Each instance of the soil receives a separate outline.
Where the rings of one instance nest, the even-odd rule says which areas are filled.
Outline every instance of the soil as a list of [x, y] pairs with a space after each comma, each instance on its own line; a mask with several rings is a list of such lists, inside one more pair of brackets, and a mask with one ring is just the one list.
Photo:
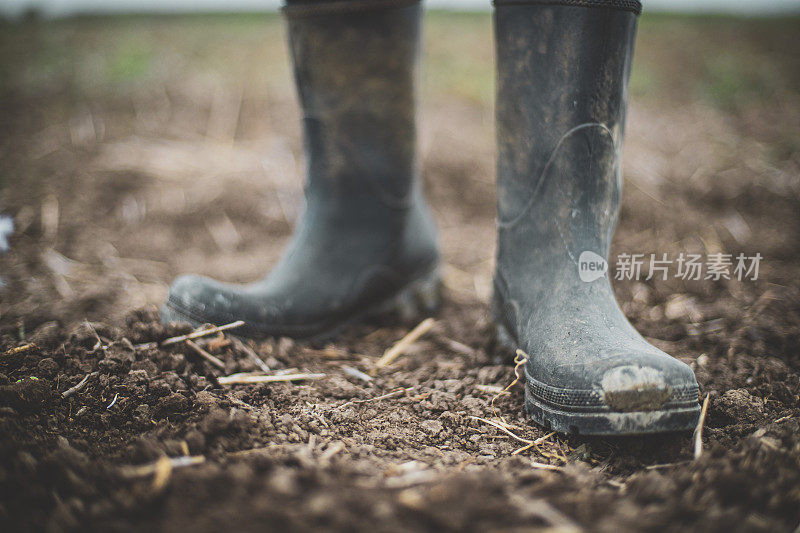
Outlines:
[[[189, 270], [237, 282], [256, 279], [275, 261], [288, 237], [302, 197], [299, 129], [279, 21], [270, 18], [83, 19], [6, 25], [0, 33], [3, 73], [0, 131], [0, 212], [14, 216], [16, 230], [0, 263], [4, 286], [0, 308], [0, 510], [3, 531], [186, 531], [327, 530], [792, 531], [800, 521], [800, 143], [800, 70], [795, 49], [797, 22], [645, 17], [637, 53], [625, 155], [626, 193], [612, 257], [622, 253], [762, 254], [758, 280], [620, 280], [614, 287], [628, 317], [649, 340], [694, 367], [703, 396], [711, 398], [697, 460], [691, 433], [615, 439], [552, 435], [526, 418], [520, 385], [491, 400], [514, 380], [513, 356], [498, 348], [486, 313], [494, 240], [493, 162], [490, 89], [490, 26], [487, 16], [430, 17], [420, 130], [424, 179], [441, 231], [445, 260], [445, 304], [432, 329], [386, 369], [374, 363], [415, 324], [375, 322], [353, 326], [331, 345], [312, 345], [279, 338], [255, 343], [234, 338], [235, 330], [196, 340], [225, 365], [219, 369], [185, 344], [149, 345], [192, 331], [186, 324], [161, 325], [156, 310], [173, 275]], [[318, 380], [221, 386], [218, 377], [256, 371], [264, 363], [274, 372], [324, 373]], [[542, 441], [531, 447], [484, 422], [501, 415], [519, 438]], [[474, 34], [474, 56], [462, 61], [463, 33]]]

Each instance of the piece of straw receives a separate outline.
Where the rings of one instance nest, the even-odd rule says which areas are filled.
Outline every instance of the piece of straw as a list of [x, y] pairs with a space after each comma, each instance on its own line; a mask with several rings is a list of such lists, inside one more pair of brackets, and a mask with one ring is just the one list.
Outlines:
[[505, 423], [504, 418], [500, 416], [494, 406], [495, 400], [508, 391], [523, 378], [519, 375], [519, 368], [529, 360], [529, 356], [525, 352], [517, 348], [514, 361], [515, 365], [514, 369], [515, 379], [499, 393], [493, 397], [490, 403], [491, 408], [495, 417], [499, 419]]
[[534, 441], [520, 437], [512, 432], [507, 428], [505, 424], [497, 422], [483, 418], [475, 416], [471, 416], [470, 418], [477, 420], [492, 426], [502, 431], [513, 438], [519, 441], [529, 445], [534, 443]]
[[216, 326], [204, 329], [199, 329], [187, 334], [166, 339], [160, 343], [156, 342], [147, 343], [136, 345], [136, 349], [153, 348], [161, 346], [166, 346], [193, 339], [205, 336], [222, 331], [237, 328], [243, 326], [246, 322], [239, 320], [234, 322], [220, 326]]
[[225, 369], [225, 363], [202, 348], [191, 340], [185, 339], [186, 345], [190, 347], [194, 351], [203, 358], [215, 366], [223, 370]]
[[512, 455], [517, 455], [531, 448], [532, 447], [537, 446], [556, 433], [555, 431], [536, 439], [529, 444], [517, 449], [510, 454]]
[[13, 355], [26, 352], [32, 349], [36, 349], [37, 345], [34, 343], [30, 343], [10, 349], [2, 353], [3, 356]]
[[237, 328], [243, 326], [245, 323], [242, 319], [228, 324], [205, 329], [200, 329], [188, 334], [167, 339], [159, 344], [163, 346], [174, 344], [181, 342], [188, 339], [189, 340], [205, 336], [222, 331]]
[[551, 470], [562, 470], [564, 467], [556, 465], [551, 465], [546, 463], [542, 463], [533, 461], [529, 465], [530, 467], [538, 469]]
[[271, 375], [236, 375], [220, 377], [217, 380], [220, 385], [251, 384], [267, 383], [272, 382], [286, 382], [302, 380], [308, 380], [319, 379], [326, 376], [322, 373], [297, 373], [295, 374]]
[[194, 455], [186, 457], [168, 457], [164, 456], [153, 462], [137, 466], [127, 466], [122, 468], [122, 474], [126, 477], [145, 477], [160, 472], [163, 474], [167, 469], [180, 468], [187, 466], [198, 465], [205, 462], [206, 458], [201, 455]]
[[79, 383], [72, 387], [66, 390], [62, 394], [62, 398], [67, 398], [75, 394], [84, 388], [90, 378], [98, 375], [98, 372], [93, 372], [86, 375]]
[[694, 432], [694, 459], [696, 460], [701, 456], [703, 451], [702, 436], [703, 429], [708, 407], [710, 398], [710, 394], [707, 394], [704, 400], [703, 404], [696, 428]]
[[366, 374], [355, 368], [348, 366], [341, 366], [342, 370], [345, 374], [363, 381], [368, 382], [372, 381], [373, 377]]
[[335, 409], [340, 409], [353, 404], [365, 403], [369, 402], [378, 401], [396, 396], [406, 392], [409, 392], [415, 388], [413, 387], [406, 388], [401, 388], [379, 396], [367, 399], [362, 399], [352, 400], [340, 405]]
[[427, 318], [420, 323], [401, 339], [385, 352], [383, 356], [376, 363], [376, 368], [383, 368], [387, 366], [404, 353], [408, 348], [412, 344], [432, 328], [435, 323], [434, 318]]
[[232, 338], [232, 342], [234, 347], [244, 352], [259, 369], [263, 372], [270, 372], [271, 370], [267, 364], [260, 358], [256, 352], [243, 342], [236, 338]]

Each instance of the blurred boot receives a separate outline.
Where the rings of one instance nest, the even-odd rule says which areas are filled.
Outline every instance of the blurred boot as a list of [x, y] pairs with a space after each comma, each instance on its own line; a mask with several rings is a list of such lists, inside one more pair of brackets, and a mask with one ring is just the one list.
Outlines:
[[617, 221], [621, 191], [621, 148], [630, 69], [637, 18], [641, 6], [637, 0], [496, 0], [495, 22], [497, 63], [498, 220], [499, 230], [493, 305], [500, 340], [526, 353], [526, 408], [536, 422], [564, 433], [595, 434], [633, 434], [691, 429], [698, 419], [698, 386], [691, 368], [647, 343], [628, 321], [615, 300], [607, 270], [609, 247]]
[[163, 321], [222, 324], [241, 319], [247, 324], [236, 332], [251, 337], [329, 338], [344, 325], [373, 314], [397, 310], [407, 320], [417, 313], [432, 313], [439, 304], [438, 252], [434, 224], [423, 198], [416, 157], [415, 84], [420, 32], [420, 3], [400, 0], [344, 1], [291, 3], [284, 10], [288, 23], [289, 40], [303, 115], [307, 170], [305, 209], [289, 247], [273, 271], [264, 280], [248, 285], [232, 285], [197, 276], [181, 276], [174, 282], [162, 310]]

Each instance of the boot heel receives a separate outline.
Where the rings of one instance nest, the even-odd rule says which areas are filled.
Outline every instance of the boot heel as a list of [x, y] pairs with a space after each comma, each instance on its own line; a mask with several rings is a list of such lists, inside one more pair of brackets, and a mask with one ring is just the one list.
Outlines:
[[515, 353], [517, 348], [517, 344], [508, 331], [504, 326], [497, 321], [496, 324], [496, 340], [500, 348], [508, 351], [511, 353]]
[[438, 268], [411, 283], [378, 309], [375, 315], [388, 315], [397, 316], [402, 322], [411, 322], [434, 314], [440, 309], [442, 301], [442, 282]]

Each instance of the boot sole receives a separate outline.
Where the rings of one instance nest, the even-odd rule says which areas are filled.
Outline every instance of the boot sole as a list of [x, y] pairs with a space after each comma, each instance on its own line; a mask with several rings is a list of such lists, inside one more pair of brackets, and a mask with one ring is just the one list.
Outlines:
[[[683, 431], [695, 429], [700, 412], [700, 405], [679, 406], [665, 409], [644, 411], [610, 411], [590, 412], [565, 409], [547, 402], [534, 393], [531, 382], [533, 381], [525, 372], [525, 409], [537, 424], [564, 434], [610, 436], [624, 436]], [[504, 327], [497, 324], [497, 337], [499, 342], [508, 348], [516, 350], [517, 344]], [[568, 389], [557, 389], [567, 396], [575, 391]]]
[[[314, 342], [326, 342], [335, 338], [346, 328], [362, 321], [384, 317], [388, 315], [396, 316], [403, 321], [410, 321], [435, 314], [440, 309], [442, 301], [442, 284], [440, 270], [436, 267], [424, 275], [415, 279], [386, 300], [373, 305], [334, 324], [294, 326], [278, 333], [270, 333], [259, 327], [247, 323], [234, 333], [249, 338], [289, 337], [298, 340]], [[188, 322], [197, 328], [205, 322], [182, 309], [176, 308], [168, 301], [161, 307], [162, 322]]]
[[629, 436], [656, 433], [665, 433], [691, 430], [695, 428], [700, 412], [699, 406], [650, 411], [583, 413], [559, 410], [545, 403], [531, 392], [530, 387], [526, 382], [525, 395], [525, 407], [530, 416], [538, 424], [564, 434], [606, 436]]

